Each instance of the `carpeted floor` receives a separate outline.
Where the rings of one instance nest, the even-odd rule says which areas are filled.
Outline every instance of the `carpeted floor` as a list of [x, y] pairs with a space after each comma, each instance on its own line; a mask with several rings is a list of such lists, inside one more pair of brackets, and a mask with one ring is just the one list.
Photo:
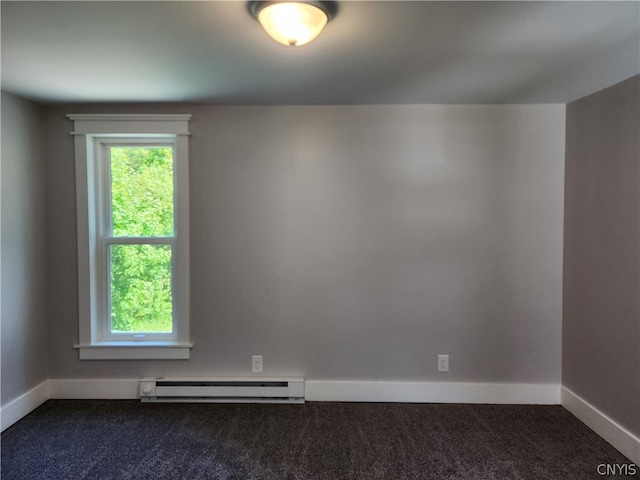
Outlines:
[[268, 480], [408, 480], [431, 479], [481, 480], [498, 479], [521, 480], [582, 480], [606, 478], [640, 478], [636, 476], [600, 476], [597, 471], [599, 464], [628, 464], [632, 463], [560, 406], [413, 404], [309, 403], [303, 405], [143, 404], [137, 401], [96, 401], [50, 400], [1, 435], [1, 480], [52, 480], [115, 479], [192, 480], [209, 479]]

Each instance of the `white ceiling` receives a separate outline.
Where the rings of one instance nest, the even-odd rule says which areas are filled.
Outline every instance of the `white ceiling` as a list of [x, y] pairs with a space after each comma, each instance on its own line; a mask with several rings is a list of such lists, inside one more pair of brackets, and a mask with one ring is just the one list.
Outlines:
[[551, 103], [566, 103], [640, 73], [640, 2], [444, 1], [340, 1], [338, 14], [314, 43], [298, 48], [280, 46], [270, 39], [248, 12], [244, 1], [83, 1], [61, 2], [1, 1], [2, 90], [43, 102], [184, 101], [230, 104]]

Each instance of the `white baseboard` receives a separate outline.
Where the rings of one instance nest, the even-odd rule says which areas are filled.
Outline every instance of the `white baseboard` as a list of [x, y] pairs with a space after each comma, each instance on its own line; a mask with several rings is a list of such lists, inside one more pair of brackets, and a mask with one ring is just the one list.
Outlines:
[[306, 380], [305, 385], [305, 400], [312, 401], [360, 402], [404, 402], [427, 403], [520, 404], [547, 404], [558, 405], [560, 401], [560, 386], [556, 384], [513, 384], [467, 383], [417, 382], [364, 381], [324, 381]]
[[55, 399], [139, 399], [138, 389], [141, 379], [50, 379], [50, 398]]
[[[506, 404], [560, 404], [560, 386], [555, 384], [499, 384], [465, 383], [357, 381], [331, 381], [305, 380], [305, 397], [308, 401], [365, 402], [493, 403]], [[140, 379], [105, 379], [101, 380], [85, 379], [50, 379], [51, 398], [60, 399], [139, 399], [138, 387]]]
[[48, 379], [37, 386], [8, 403], [0, 408], [0, 431], [3, 431], [31, 412], [45, 402], [50, 398], [50, 385]]
[[561, 405], [565, 408], [595, 432], [632, 461], [640, 466], [640, 439], [631, 432], [627, 430], [605, 414], [574, 393], [566, 387], [562, 387], [561, 392]]

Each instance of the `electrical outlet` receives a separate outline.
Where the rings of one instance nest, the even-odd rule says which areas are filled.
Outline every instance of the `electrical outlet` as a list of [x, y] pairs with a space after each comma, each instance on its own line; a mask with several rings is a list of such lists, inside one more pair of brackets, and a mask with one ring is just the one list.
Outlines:
[[441, 372], [448, 372], [449, 370], [449, 355], [438, 355], [438, 371]]
[[263, 371], [263, 357], [260, 355], [256, 355], [252, 356], [252, 372], [255, 373], [262, 373]]

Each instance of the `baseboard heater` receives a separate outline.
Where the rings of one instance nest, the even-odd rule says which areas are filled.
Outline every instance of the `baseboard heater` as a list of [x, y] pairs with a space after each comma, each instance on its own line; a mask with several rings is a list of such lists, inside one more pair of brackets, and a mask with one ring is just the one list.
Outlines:
[[141, 380], [139, 393], [142, 402], [180, 402], [203, 403], [304, 403], [304, 378], [298, 378], [156, 378], [146, 377]]

